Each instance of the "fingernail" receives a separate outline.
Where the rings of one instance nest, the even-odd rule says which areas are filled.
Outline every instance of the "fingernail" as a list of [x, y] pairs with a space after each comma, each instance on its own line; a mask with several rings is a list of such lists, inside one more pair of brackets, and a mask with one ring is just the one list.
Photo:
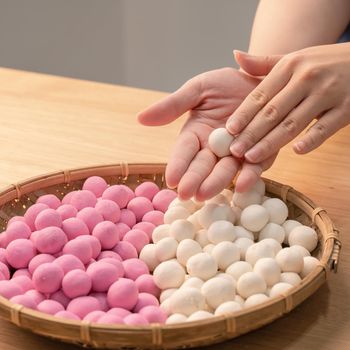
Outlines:
[[249, 55], [247, 52], [240, 50], [235, 49], [234, 51], [233, 49], [233, 53], [236, 54]]
[[166, 180], [166, 184], [167, 188], [172, 189], [176, 189], [176, 188], [178, 184], [179, 183], [175, 184], [174, 182], [172, 183], [168, 181], [170, 180]]
[[237, 157], [242, 157], [244, 153], [244, 148], [243, 144], [238, 141], [233, 143], [230, 148], [231, 153], [235, 155]]
[[234, 57], [239, 56], [242, 52], [242, 51], [234, 49], [233, 51], [233, 55]]
[[238, 124], [237, 120], [232, 120], [228, 122], [227, 121], [226, 127], [229, 132], [234, 135], [238, 133], [239, 131], [239, 122]]
[[245, 153], [245, 157], [248, 161], [253, 162], [254, 162], [258, 161], [260, 156], [261, 156], [261, 152], [260, 149], [256, 148], [253, 148], [251, 149]]
[[298, 142], [294, 144], [294, 147], [297, 152], [302, 152], [304, 150], [305, 146], [305, 142], [303, 141], [298, 141]]
[[167, 187], [170, 189], [174, 189], [172, 190], [176, 189], [177, 186], [175, 185], [168, 185], [167, 183]]

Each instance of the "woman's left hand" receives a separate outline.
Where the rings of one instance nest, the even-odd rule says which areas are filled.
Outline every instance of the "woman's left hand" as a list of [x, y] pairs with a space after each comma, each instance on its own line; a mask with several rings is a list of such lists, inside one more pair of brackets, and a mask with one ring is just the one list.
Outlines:
[[259, 163], [268, 158], [293, 139], [307, 127], [314, 118], [318, 119], [293, 146], [295, 152], [301, 154], [307, 153], [321, 145], [328, 138], [350, 122], [350, 43], [327, 45], [307, 48], [284, 56], [253, 56], [240, 52], [236, 52], [236, 60], [244, 71], [254, 76], [266, 76], [258, 86], [250, 93], [227, 121], [226, 126], [229, 132], [238, 136], [231, 145], [231, 153], [237, 157], [243, 157], [250, 162]]
[[189, 80], [179, 89], [140, 113], [137, 118], [142, 124], [150, 126], [164, 125], [170, 123], [188, 111], [188, 118], [181, 130], [168, 163], [165, 174], [167, 185], [172, 188], [177, 187], [178, 195], [183, 199], [188, 199], [194, 196], [200, 200], [206, 200], [217, 194], [230, 184], [232, 180], [241, 168], [236, 184], [236, 191], [242, 191], [249, 190], [263, 171], [271, 166], [277, 154], [258, 164], [254, 164], [244, 161], [242, 162], [234, 157], [228, 156], [218, 159], [208, 146], [208, 136], [214, 129], [225, 126], [227, 119], [234, 111], [248, 94], [256, 87], [260, 80], [231, 68], [224, 68], [203, 73]]

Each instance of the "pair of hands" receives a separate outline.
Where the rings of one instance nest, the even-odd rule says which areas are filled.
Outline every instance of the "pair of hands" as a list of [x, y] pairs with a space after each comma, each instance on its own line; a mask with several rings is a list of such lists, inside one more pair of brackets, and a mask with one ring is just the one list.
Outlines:
[[[250, 189], [262, 172], [271, 166], [280, 148], [293, 139], [307, 127], [314, 118], [318, 120], [293, 146], [294, 151], [301, 154], [309, 152], [317, 147], [338, 130], [350, 123], [350, 45], [347, 43], [307, 48], [284, 56], [253, 56], [238, 52], [234, 55], [243, 71], [227, 68], [206, 72], [191, 79], [178, 90], [139, 114], [138, 119], [144, 125], [154, 126], [168, 124], [189, 110], [189, 117], [180, 132], [166, 170], [166, 180], [169, 187], [177, 187], [179, 195], [183, 200], [194, 196], [199, 200], [204, 200], [218, 193], [230, 183], [240, 169], [236, 184], [236, 191], [245, 191]], [[230, 148], [233, 155], [219, 159], [207, 148], [209, 134], [213, 129], [226, 126], [229, 132], [237, 136]]]

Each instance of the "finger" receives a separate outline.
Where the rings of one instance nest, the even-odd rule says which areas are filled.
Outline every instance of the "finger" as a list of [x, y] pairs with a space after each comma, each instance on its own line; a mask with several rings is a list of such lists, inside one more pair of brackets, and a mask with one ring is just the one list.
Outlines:
[[181, 87], [178, 90], [152, 105], [145, 110], [139, 113], [137, 117], [139, 122], [144, 125], [151, 126], [157, 126], [167, 124], [176, 119], [189, 110], [198, 105], [201, 97], [200, 83], [200, 79], [198, 76], [189, 80]]
[[[246, 126], [255, 116], [278, 92], [284, 88], [290, 79], [292, 73], [284, 68], [276, 66], [265, 78], [244, 100], [229, 119], [226, 124], [226, 128], [231, 134], [235, 135], [242, 131]], [[234, 155], [237, 157], [241, 157], [243, 153], [236, 149]]]
[[235, 186], [235, 191], [240, 192], [245, 192], [250, 190], [254, 185], [260, 176], [262, 172], [262, 168], [260, 164], [255, 164], [244, 162], [242, 166], [242, 169], [237, 178]]
[[207, 178], [213, 169], [217, 160], [216, 156], [207, 148], [205, 148], [198, 152], [190, 164], [187, 170], [180, 180], [177, 190], [179, 197], [184, 200], [187, 200], [194, 196], [202, 182]]
[[271, 156], [295, 137], [303, 130], [305, 129], [312, 119], [319, 115], [328, 108], [324, 98], [321, 102], [318, 96], [313, 95], [306, 99], [297, 107], [279, 124], [268, 134], [253, 147], [245, 153], [245, 157], [249, 162], [258, 163]]
[[278, 155], [279, 151], [278, 151], [268, 158], [260, 163], [262, 170], [264, 171], [270, 168], [274, 162]]
[[246, 161], [242, 164], [242, 169], [236, 180], [235, 189], [238, 192], [244, 192], [249, 191], [260, 177], [263, 171], [271, 167], [276, 158], [278, 153], [276, 153], [261, 163], [257, 164], [250, 163]]
[[256, 76], [262, 76], [267, 75], [283, 56], [283, 55], [259, 56], [252, 55], [242, 51], [234, 50], [234, 57], [236, 61], [240, 66], [243, 70], [249, 74]]
[[166, 183], [169, 188], [175, 188], [178, 184], [182, 176], [183, 176], [192, 160], [200, 149], [200, 143], [197, 137], [194, 133], [186, 131], [182, 131], [179, 135], [176, 141], [166, 169], [165, 175]]
[[304, 136], [302, 136], [300, 140], [293, 145], [293, 149], [296, 153], [300, 154], [304, 154], [309, 152], [315, 149], [321, 145], [325, 141], [336, 132], [343, 127], [347, 125], [346, 120], [344, 123], [344, 111], [340, 109], [332, 109], [327, 112], [315, 123], [310, 127]]
[[268, 103], [264, 107], [235, 139], [230, 148], [231, 152], [236, 157], [238, 153], [243, 154], [252, 147], [269, 132], [284, 119], [287, 114], [291, 112], [303, 99], [306, 93], [306, 87], [291, 81], [287, 86], [283, 89]]
[[195, 196], [199, 201], [203, 201], [210, 198], [219, 193], [230, 184], [232, 180], [235, 176], [240, 167], [240, 162], [233, 157], [229, 156], [220, 159], [215, 166], [209, 175], [202, 183], [197, 191]]

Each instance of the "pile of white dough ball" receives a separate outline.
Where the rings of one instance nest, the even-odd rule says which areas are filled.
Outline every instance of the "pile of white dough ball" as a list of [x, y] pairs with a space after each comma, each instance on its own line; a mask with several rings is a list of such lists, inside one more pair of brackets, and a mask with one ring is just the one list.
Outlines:
[[320, 262], [310, 254], [316, 247], [319, 239], [315, 230], [294, 220], [288, 220], [288, 208], [281, 199], [265, 197], [265, 183], [260, 179], [250, 192], [243, 193], [233, 192], [226, 189], [220, 194], [205, 202], [191, 200], [183, 201], [177, 198], [172, 202], [164, 216], [164, 224], [155, 228], [152, 235], [153, 243], [146, 245], [140, 253], [140, 257], [153, 273], [155, 283], [162, 291], [160, 297], [161, 306], [168, 314], [167, 324], [198, 320], [219, 315], [229, 314], [267, 301], [271, 298], [285, 293], [291, 288], [298, 285]]

